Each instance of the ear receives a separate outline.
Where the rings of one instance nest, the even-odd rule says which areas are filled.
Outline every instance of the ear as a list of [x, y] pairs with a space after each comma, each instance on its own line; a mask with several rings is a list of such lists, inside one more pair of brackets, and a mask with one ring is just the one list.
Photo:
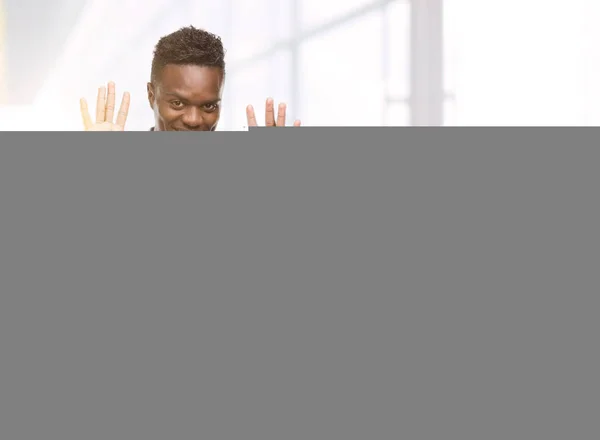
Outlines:
[[150, 82], [148, 82], [147, 85], [147, 89], [148, 101], [151, 108], [152, 109], [154, 110], [155, 96], [155, 92], [153, 84]]

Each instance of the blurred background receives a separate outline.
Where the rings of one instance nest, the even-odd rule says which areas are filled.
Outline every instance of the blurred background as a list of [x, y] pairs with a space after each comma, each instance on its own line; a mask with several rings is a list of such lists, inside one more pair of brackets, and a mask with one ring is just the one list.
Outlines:
[[252, 103], [262, 114], [267, 96], [289, 103], [288, 119], [299, 118], [308, 126], [503, 125], [599, 125], [600, 121], [600, 1], [594, 0], [210, 0], [0, 0], [0, 130], [81, 130], [78, 98], [85, 96], [93, 107], [98, 86], [114, 79], [119, 96], [125, 89], [133, 95], [127, 130], [148, 130], [154, 119], [145, 97], [153, 46], [160, 37], [189, 24], [220, 34], [227, 50], [228, 71], [220, 130], [239, 130], [245, 125], [245, 106]]

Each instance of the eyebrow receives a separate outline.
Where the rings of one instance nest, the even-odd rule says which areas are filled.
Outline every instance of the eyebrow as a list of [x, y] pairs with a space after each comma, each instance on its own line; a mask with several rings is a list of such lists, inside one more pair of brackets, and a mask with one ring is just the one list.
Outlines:
[[[188, 102], [190, 101], [175, 92], [164, 92], [164, 95], [175, 97], [180, 100]], [[210, 100], [206, 100], [201, 103], [205, 104], [208, 104], [221, 102], [222, 98], [217, 98]]]

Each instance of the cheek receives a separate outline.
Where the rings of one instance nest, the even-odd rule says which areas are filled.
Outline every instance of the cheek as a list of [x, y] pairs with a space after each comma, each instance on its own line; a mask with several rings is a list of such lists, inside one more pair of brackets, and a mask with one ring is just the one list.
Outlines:
[[216, 111], [207, 115], [207, 121], [208, 119], [211, 123], [212, 124], [216, 124], [220, 118], [220, 110], [218, 110]]
[[166, 121], [170, 121], [176, 119], [177, 119], [180, 113], [172, 108], [168, 103], [159, 103], [158, 108], [158, 113], [160, 118]]
[[209, 129], [214, 130], [218, 124], [219, 120], [219, 115], [217, 114], [211, 114], [209, 118], [207, 118], [207, 125], [211, 128]]

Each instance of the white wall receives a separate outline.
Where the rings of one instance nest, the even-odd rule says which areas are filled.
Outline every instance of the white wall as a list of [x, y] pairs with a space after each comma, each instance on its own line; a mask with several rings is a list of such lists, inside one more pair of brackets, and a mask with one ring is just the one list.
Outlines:
[[0, 106], [0, 131], [60, 131], [60, 128], [55, 127], [53, 123], [40, 109], [33, 106]]
[[596, 0], [511, 0], [493, 1], [471, 0], [445, 0], [447, 58], [446, 71], [446, 88], [456, 95], [456, 102], [447, 106], [448, 123], [460, 125], [596, 125], [600, 124], [599, 93], [600, 55], [599, 48], [600, 1]]

